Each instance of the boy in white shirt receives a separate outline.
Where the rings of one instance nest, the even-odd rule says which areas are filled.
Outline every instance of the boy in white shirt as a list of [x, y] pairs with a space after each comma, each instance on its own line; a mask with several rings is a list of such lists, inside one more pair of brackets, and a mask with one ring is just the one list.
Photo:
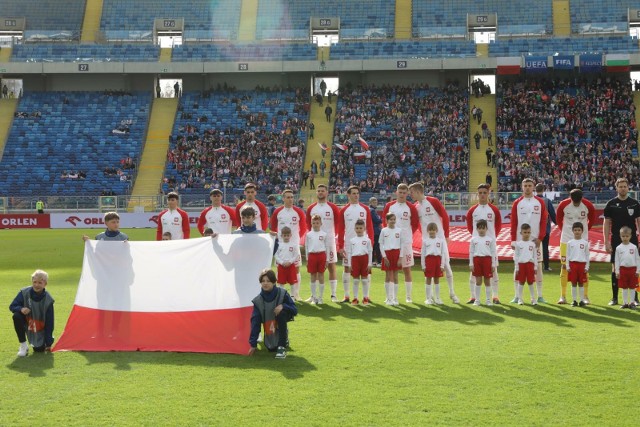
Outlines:
[[280, 230], [282, 240], [275, 255], [277, 267], [277, 284], [282, 287], [290, 283], [292, 290], [291, 294], [295, 302], [300, 299], [299, 292], [299, 283], [297, 277], [297, 265], [299, 265], [301, 255], [298, 243], [291, 240], [292, 233], [290, 228], [285, 226]]
[[475, 279], [476, 283], [474, 298], [474, 305], [480, 306], [480, 298], [482, 283], [484, 278], [485, 289], [486, 293], [486, 305], [491, 306], [493, 303], [491, 298], [492, 294], [491, 280], [496, 264], [497, 256], [496, 239], [487, 235], [488, 223], [485, 219], [481, 219], [476, 223], [477, 236], [472, 237], [470, 244], [469, 253], [470, 269]]
[[399, 287], [398, 278], [398, 271], [402, 269], [402, 260], [400, 257], [400, 251], [404, 242], [403, 239], [402, 230], [396, 228], [396, 215], [392, 213], [388, 213], [385, 218], [388, 225], [381, 230], [378, 240], [382, 257], [382, 270], [385, 271], [385, 284], [386, 297], [385, 304], [390, 305], [398, 305], [397, 292]]
[[353, 293], [354, 297], [350, 304], [355, 305], [359, 304], [358, 295], [358, 289], [360, 281], [362, 282], [363, 292], [363, 305], [369, 305], [371, 302], [369, 296], [369, 275], [371, 271], [373, 250], [373, 246], [370, 239], [365, 233], [365, 221], [359, 218], [355, 223], [355, 227], [356, 237], [351, 238], [350, 243], [349, 262], [351, 266], [351, 275], [353, 279]]
[[[316, 214], [311, 217], [312, 230], [307, 232], [305, 239], [305, 252], [307, 260], [307, 270], [310, 275], [311, 304], [323, 304], [323, 294], [325, 285], [324, 274], [327, 267], [328, 255], [330, 249], [329, 240], [325, 231], [321, 230], [322, 224], [322, 218]], [[315, 293], [319, 286], [319, 296]]]
[[[440, 296], [439, 278], [443, 276], [443, 270], [445, 266], [446, 252], [446, 243], [444, 239], [437, 237], [438, 229], [437, 224], [432, 222], [428, 224], [426, 228], [428, 235], [422, 239], [421, 258], [421, 262], [425, 277], [425, 290], [426, 296], [425, 305], [439, 304], [443, 304]], [[433, 293], [432, 286], [432, 282], [435, 289]]]
[[618, 287], [622, 289], [623, 299], [623, 305], [619, 308], [626, 309], [631, 309], [635, 308], [634, 302], [636, 293], [635, 289], [638, 285], [638, 277], [640, 273], [640, 257], [638, 253], [638, 247], [630, 242], [632, 234], [632, 231], [630, 227], [625, 226], [620, 229], [620, 235], [622, 243], [616, 247], [615, 260], [615, 273], [618, 280]]
[[535, 298], [533, 284], [535, 281], [536, 268], [538, 260], [536, 243], [530, 240], [531, 236], [531, 226], [525, 223], [521, 225], [521, 233], [522, 240], [513, 243], [514, 249], [515, 276], [518, 287], [517, 292], [517, 304], [524, 305], [522, 297], [525, 282], [529, 285], [532, 305], [537, 305], [537, 299]]
[[[578, 306], [583, 307], [587, 305], [585, 295], [584, 284], [587, 283], [590, 263], [589, 242], [582, 238], [584, 227], [582, 222], [575, 222], [572, 226], [572, 230], [574, 237], [567, 243], [566, 254], [566, 270], [568, 274], [568, 279], [572, 286], [572, 295], [573, 301], [572, 306]], [[578, 303], [578, 291], [580, 298]]]

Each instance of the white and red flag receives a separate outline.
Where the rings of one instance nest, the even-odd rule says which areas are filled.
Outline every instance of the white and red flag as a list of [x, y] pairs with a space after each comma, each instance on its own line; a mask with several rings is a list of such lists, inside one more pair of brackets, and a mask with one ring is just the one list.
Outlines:
[[226, 151], [228, 149], [225, 147], [220, 147], [213, 150], [216, 153], [222, 153]]
[[169, 351], [246, 354], [249, 349], [250, 318], [252, 311], [252, 300], [260, 291], [258, 276], [261, 270], [271, 266], [273, 242], [269, 235], [252, 234], [248, 235], [219, 235], [216, 239], [208, 238], [152, 242], [130, 242], [88, 241], [85, 246], [82, 272], [74, 305], [64, 331], [54, 347], [53, 351]]
[[369, 149], [369, 145], [360, 135], [358, 138], [358, 142], [359, 142], [362, 148], [362, 149], [367, 150]]
[[343, 151], [346, 151], [347, 150], [347, 146], [342, 144], [334, 144], [336, 147]]

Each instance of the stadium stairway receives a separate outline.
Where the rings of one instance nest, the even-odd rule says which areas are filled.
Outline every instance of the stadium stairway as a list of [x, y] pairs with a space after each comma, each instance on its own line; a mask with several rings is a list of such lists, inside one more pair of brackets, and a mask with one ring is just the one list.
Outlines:
[[497, 189], [497, 173], [496, 169], [486, 165], [486, 150], [488, 146], [488, 139], [482, 138], [480, 144], [480, 149], [476, 149], [475, 145], [475, 141], [473, 137], [477, 130], [482, 135], [481, 125], [474, 120], [471, 112], [474, 105], [482, 109], [482, 121], [486, 121], [489, 129], [493, 135], [491, 148], [495, 151], [496, 135], [495, 129], [496, 125], [496, 96], [492, 94], [477, 98], [472, 95], [469, 99], [470, 135], [469, 139], [470, 143], [469, 168], [469, 192], [475, 193], [478, 185], [485, 182], [487, 172], [491, 172], [493, 179], [493, 187]]
[[[331, 154], [335, 121], [335, 115], [337, 108], [337, 97], [333, 97], [331, 105], [333, 112], [330, 123], [326, 121], [326, 117], [324, 111], [328, 102], [328, 98], [324, 97], [322, 107], [318, 103], [312, 100], [311, 104], [309, 121], [315, 124], [314, 139], [307, 139], [306, 154], [304, 162], [304, 171], [310, 170], [311, 163], [314, 159], [319, 166], [323, 157], [320, 145], [323, 141], [328, 147], [324, 158], [327, 165], [324, 178], [320, 176], [320, 171], [319, 167], [314, 182], [315, 186], [322, 184], [328, 185], [331, 165]], [[308, 203], [315, 198], [315, 190], [310, 189], [308, 184], [307, 187], [301, 187], [299, 194], [300, 198], [304, 199]]]
[[478, 57], [488, 57], [489, 55], [489, 44], [485, 43], [477, 43], [476, 46], [476, 53]]
[[317, 60], [321, 61], [330, 59], [330, 46], [325, 46], [321, 47], [319, 46], [317, 50]]
[[170, 48], [161, 48], [160, 51], [159, 62], [171, 62], [172, 60], [172, 49]]
[[553, 16], [553, 32], [554, 36], [570, 36], [571, 30], [571, 20], [570, 11], [569, 0], [553, 0], [552, 6]]
[[167, 153], [169, 146], [169, 137], [173, 129], [178, 105], [179, 98], [154, 98], [144, 148], [128, 208], [130, 212], [137, 206], [144, 206], [145, 210], [155, 210], [156, 196], [160, 189], [167, 159]]
[[81, 42], [96, 42], [96, 36], [100, 28], [103, 5], [103, 0], [86, 0], [85, 12], [82, 29]]
[[256, 31], [258, 8], [258, 0], [242, 0], [239, 29], [238, 32], [238, 41], [254, 41], [256, 38]]
[[10, 62], [12, 53], [12, 48], [4, 46], [0, 48], [0, 63]]
[[0, 99], [0, 160], [2, 159], [5, 147], [11, 128], [13, 122], [14, 114], [16, 111], [19, 99]]
[[395, 9], [395, 39], [410, 39], [412, 35], [412, 0], [396, 0]]

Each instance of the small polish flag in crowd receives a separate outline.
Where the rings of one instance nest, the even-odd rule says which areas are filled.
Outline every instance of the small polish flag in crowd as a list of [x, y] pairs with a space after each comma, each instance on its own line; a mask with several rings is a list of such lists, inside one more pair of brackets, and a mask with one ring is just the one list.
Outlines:
[[335, 146], [343, 151], [346, 151], [347, 150], [347, 146], [342, 144], [335, 144]]
[[361, 152], [357, 153], [354, 153], [353, 156], [357, 158], [361, 158], [366, 156], [366, 154]]
[[358, 142], [359, 142], [361, 146], [364, 150], [368, 150], [369, 149], [369, 145], [360, 135], [358, 138]]
[[221, 148], [217, 148], [213, 150], [216, 153], [222, 153], [226, 151], [226, 148], [224, 147], [219, 147]]

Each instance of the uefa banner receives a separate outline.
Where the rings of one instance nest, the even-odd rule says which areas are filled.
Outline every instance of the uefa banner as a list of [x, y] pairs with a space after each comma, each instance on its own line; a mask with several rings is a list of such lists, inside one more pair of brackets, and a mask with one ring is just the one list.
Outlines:
[[525, 69], [527, 73], [546, 73], [547, 71], [548, 60], [547, 56], [525, 56]]

